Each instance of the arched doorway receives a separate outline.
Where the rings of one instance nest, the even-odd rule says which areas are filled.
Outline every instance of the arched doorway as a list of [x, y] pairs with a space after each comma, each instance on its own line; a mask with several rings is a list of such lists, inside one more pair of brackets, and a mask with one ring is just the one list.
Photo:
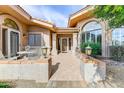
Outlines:
[[99, 48], [95, 50], [92, 51], [97, 55], [101, 55], [101, 51], [102, 41], [102, 27], [100, 23], [96, 21], [91, 21], [87, 23], [82, 27], [81, 32], [80, 36], [81, 34], [80, 39], [81, 47], [81, 51], [85, 52], [85, 48], [86, 44], [90, 44], [88, 43], [92, 44], [92, 48], [96, 46]]
[[18, 55], [17, 52], [18, 52], [20, 47], [19, 48], [20, 39], [20, 35], [19, 28], [15, 21], [14, 21], [9, 18], [5, 18], [3, 23], [2, 26], [2, 51], [3, 55], [7, 58], [14, 57]]

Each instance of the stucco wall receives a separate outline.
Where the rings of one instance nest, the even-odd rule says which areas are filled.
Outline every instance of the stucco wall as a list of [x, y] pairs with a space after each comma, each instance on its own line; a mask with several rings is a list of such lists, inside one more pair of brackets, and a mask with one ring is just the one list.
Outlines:
[[28, 26], [22, 23], [21, 27], [22, 26], [21, 41], [23, 43], [21, 44], [23, 49], [28, 43], [28, 39], [27, 34], [28, 36]]
[[[19, 43], [20, 47], [20, 50], [23, 50], [24, 48], [28, 43], [28, 33], [30, 32], [37, 33], [37, 32], [41, 33], [44, 40], [45, 45], [50, 48], [51, 48], [52, 44], [51, 37], [51, 31], [50, 31], [47, 29], [42, 28], [37, 26], [29, 26], [21, 22], [15, 18], [10, 15], [6, 14], [2, 14], [4, 15], [0, 15], [0, 36], [1, 34], [0, 39], [0, 48], [2, 51], [2, 30], [1, 26], [3, 26], [2, 23], [3, 23], [5, 18], [9, 18], [14, 21], [15, 21], [19, 28], [20, 36], [20, 45]], [[8, 28], [6, 27], [4, 26], [4, 28]]]
[[85, 63], [81, 62], [81, 74], [85, 81], [90, 82], [88, 83], [92, 82], [96, 82], [100, 81], [105, 80], [106, 76], [106, 67], [104, 63], [101, 63], [97, 65], [90, 63]]
[[0, 24], [0, 50], [2, 50], [2, 36], [1, 33], [2, 35], [1, 31], [2, 33], [1, 29], [2, 31], [1, 26]]
[[36, 80], [36, 82], [48, 82], [49, 78], [49, 70], [47, 69], [49, 69], [48, 65], [49, 67], [48, 63], [43, 63], [41, 64], [1, 64], [0, 67], [0, 80], [18, 80], [16, 79], [25, 80]]

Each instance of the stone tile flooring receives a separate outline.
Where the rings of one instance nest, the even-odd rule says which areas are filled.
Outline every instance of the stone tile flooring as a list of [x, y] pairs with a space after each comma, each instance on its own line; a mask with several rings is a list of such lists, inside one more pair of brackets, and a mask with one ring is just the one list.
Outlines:
[[67, 88], [72, 87], [86, 87], [86, 84], [82, 78], [80, 72], [80, 63], [78, 59], [73, 55], [70, 53], [60, 53], [60, 54], [54, 57], [53, 58], [52, 64], [53, 66], [52, 75], [47, 85], [47, 87], [69, 87]]
[[53, 57], [53, 59], [52, 63], [53, 67], [52, 74], [53, 74], [50, 80], [51, 81], [83, 81], [83, 80], [80, 73], [80, 63], [78, 59], [70, 53], [62, 53], [60, 54], [55, 57]]

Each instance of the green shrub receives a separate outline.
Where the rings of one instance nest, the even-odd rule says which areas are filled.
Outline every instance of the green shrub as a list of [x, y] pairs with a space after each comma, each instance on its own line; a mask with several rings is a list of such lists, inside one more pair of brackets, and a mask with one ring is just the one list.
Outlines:
[[8, 83], [2, 82], [0, 82], [0, 88], [10, 88], [11, 87]]
[[99, 43], [88, 42], [86, 43], [82, 43], [80, 47], [81, 47], [81, 50], [84, 54], [85, 52], [85, 48], [89, 45], [92, 49], [92, 56], [101, 55], [101, 44]]
[[109, 47], [110, 51], [110, 55], [111, 59], [115, 60], [116, 61], [123, 61], [124, 63], [124, 46], [111, 46]]

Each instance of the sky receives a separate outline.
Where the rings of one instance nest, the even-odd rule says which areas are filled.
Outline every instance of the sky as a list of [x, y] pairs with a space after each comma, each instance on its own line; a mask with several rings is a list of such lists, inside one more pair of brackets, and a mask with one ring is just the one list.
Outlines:
[[72, 14], [81, 9], [86, 6], [80, 5], [26, 5], [24, 6], [20, 6], [29, 13], [32, 17], [40, 19], [46, 20], [53, 23], [58, 27], [67, 27], [68, 19], [69, 19], [69, 15]]

